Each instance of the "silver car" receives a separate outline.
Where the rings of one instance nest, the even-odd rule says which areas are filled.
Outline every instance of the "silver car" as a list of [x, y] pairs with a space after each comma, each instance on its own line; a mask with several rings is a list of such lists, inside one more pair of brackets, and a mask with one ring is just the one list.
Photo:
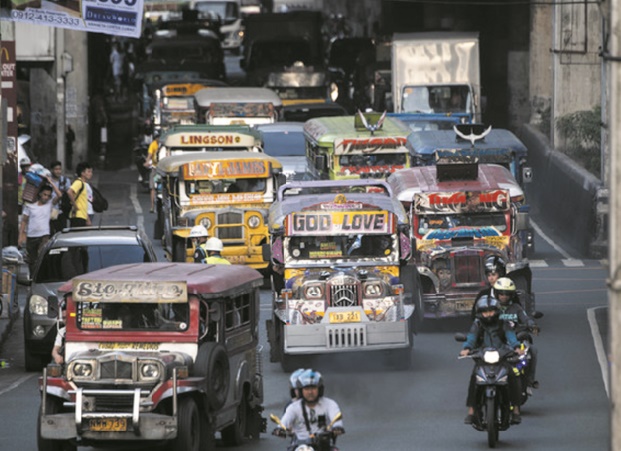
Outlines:
[[27, 371], [39, 371], [50, 361], [54, 341], [57, 331], [57, 318], [48, 316], [48, 298], [57, 295], [57, 289], [65, 282], [76, 276], [109, 266], [130, 263], [155, 262], [157, 258], [151, 243], [147, 236], [135, 226], [104, 226], [96, 227], [68, 228], [54, 235], [41, 252], [35, 264], [32, 277], [25, 282], [29, 287], [24, 315], [25, 365]]

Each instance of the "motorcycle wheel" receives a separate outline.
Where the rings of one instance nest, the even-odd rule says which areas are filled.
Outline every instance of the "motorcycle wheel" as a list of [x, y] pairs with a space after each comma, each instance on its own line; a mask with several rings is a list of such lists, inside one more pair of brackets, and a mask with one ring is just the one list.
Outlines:
[[499, 435], [497, 419], [497, 409], [496, 398], [486, 398], [486, 420], [487, 426], [488, 444], [490, 448], [495, 448], [498, 440]]

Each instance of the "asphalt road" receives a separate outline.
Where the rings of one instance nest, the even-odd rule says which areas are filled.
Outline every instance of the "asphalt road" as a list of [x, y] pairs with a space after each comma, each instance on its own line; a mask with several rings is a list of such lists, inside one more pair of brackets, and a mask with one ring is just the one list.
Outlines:
[[[523, 408], [523, 423], [500, 434], [499, 449], [544, 450], [606, 450], [609, 442], [609, 405], [602, 370], [598, 357], [605, 356], [605, 349], [597, 353], [597, 338], [605, 337], [607, 295], [605, 288], [606, 269], [600, 261], [566, 260], [538, 234], [537, 253], [533, 259], [534, 286], [538, 307], [546, 316], [539, 321], [543, 331], [536, 341], [540, 357], [538, 378], [542, 386]], [[337, 399], [343, 412], [347, 433], [338, 441], [341, 449], [380, 450], [478, 450], [487, 448], [486, 435], [463, 424], [467, 383], [472, 362], [457, 359], [459, 344], [453, 340], [454, 331], [467, 331], [468, 322], [452, 321], [429, 325], [416, 338], [413, 351], [413, 365], [409, 371], [394, 371], [384, 368], [380, 357], [361, 354], [314, 361], [311, 365], [323, 372], [326, 383], [326, 395]], [[0, 450], [36, 450], [36, 415], [39, 404], [36, 374], [24, 372], [21, 321], [18, 321], [2, 353], [11, 366], [0, 369]], [[111, 202], [110, 210], [102, 217], [102, 224], [139, 224], [150, 234], [155, 215], [149, 213], [148, 194], [136, 185], [137, 173], [129, 170], [104, 173], [96, 170], [97, 185]], [[287, 399], [287, 377], [278, 364], [270, 363], [264, 327], [261, 327], [265, 381], [265, 413], [281, 414]], [[286, 441], [266, 434], [258, 442], [238, 448], [257, 450], [286, 449]], [[261, 299], [262, 321], [269, 316], [270, 294], [263, 289]], [[159, 254], [163, 256], [159, 243], [155, 241]]]

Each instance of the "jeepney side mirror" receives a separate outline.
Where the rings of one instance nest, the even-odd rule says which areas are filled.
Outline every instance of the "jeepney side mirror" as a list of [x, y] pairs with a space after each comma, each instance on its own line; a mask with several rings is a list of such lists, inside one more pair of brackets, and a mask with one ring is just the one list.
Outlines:
[[533, 178], [533, 172], [531, 167], [523, 167], [522, 170], [522, 179], [523, 183], [528, 183], [532, 182]]
[[266, 243], [262, 244], [262, 255], [263, 261], [267, 262], [271, 261], [271, 246], [269, 243]]
[[285, 184], [287, 180], [286, 176], [284, 173], [280, 173], [276, 175], [276, 179], [277, 187], [279, 187]]
[[59, 316], [59, 304], [58, 297], [53, 295], [49, 296], [48, 297], [48, 307], [47, 314], [48, 318], [58, 318]]
[[208, 310], [210, 321], [218, 323], [221, 319], [222, 315], [222, 311], [221, 306], [219, 302], [212, 302], [210, 305], [210, 309]]
[[517, 211], [515, 217], [515, 224], [514, 231], [512, 232], [516, 233], [522, 230], [527, 230], [530, 228], [529, 213], [527, 212], [523, 212]]
[[325, 155], [316, 155], [314, 158], [314, 165], [317, 170], [322, 170], [322, 172], [325, 168], [326, 163], [326, 159]]

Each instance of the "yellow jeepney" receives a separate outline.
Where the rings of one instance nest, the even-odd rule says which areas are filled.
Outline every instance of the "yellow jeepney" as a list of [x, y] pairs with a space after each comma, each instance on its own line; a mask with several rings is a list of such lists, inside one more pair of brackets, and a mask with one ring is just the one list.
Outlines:
[[360, 113], [355, 116], [326, 117], [310, 119], [304, 125], [308, 166], [314, 179], [327, 179], [332, 180], [373, 178], [384, 179], [397, 170], [410, 167], [410, 157], [406, 146], [409, 129], [399, 120], [376, 113]]
[[256, 269], [266, 269], [269, 263], [263, 259], [263, 246], [269, 244], [267, 220], [268, 210], [275, 198], [278, 188], [286, 180], [278, 160], [262, 153], [242, 151], [224, 152], [188, 152], [163, 158], [158, 164], [157, 171], [163, 180], [162, 193], [163, 246], [168, 258], [174, 261], [192, 261], [193, 247], [188, 237], [191, 227], [201, 224], [205, 226], [211, 236], [219, 237], [224, 243], [223, 256], [232, 263], [248, 265]]

